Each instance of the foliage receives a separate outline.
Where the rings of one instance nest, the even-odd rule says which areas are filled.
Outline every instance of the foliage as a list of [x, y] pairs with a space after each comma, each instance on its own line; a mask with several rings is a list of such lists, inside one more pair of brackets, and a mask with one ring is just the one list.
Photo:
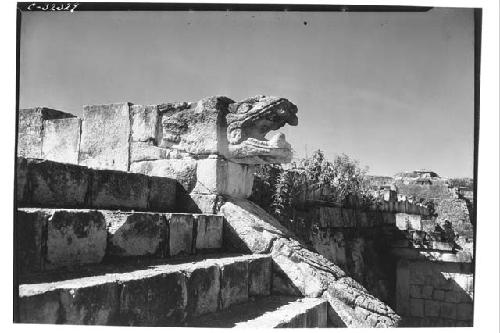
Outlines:
[[293, 216], [293, 208], [312, 198], [337, 203], [345, 206], [355, 204], [364, 207], [372, 204], [376, 201], [370, 194], [366, 176], [367, 168], [360, 168], [358, 161], [352, 159], [345, 154], [336, 155], [332, 163], [326, 159], [322, 151], [316, 150], [311, 157], [294, 162], [289, 167], [284, 168], [279, 165], [267, 165], [260, 167], [256, 173], [258, 181], [263, 189], [253, 198], [254, 202], [257, 196], [257, 202], [265, 209], [277, 216], [288, 217]]

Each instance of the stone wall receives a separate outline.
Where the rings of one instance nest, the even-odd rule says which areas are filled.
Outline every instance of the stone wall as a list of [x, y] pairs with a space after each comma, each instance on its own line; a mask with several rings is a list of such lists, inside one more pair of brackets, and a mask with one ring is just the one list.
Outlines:
[[[336, 202], [332, 200], [332, 195], [333, 189], [327, 185], [320, 185], [309, 186], [303, 185], [301, 189], [294, 194], [294, 202], [295, 206], [303, 209], [313, 205], [333, 206], [361, 210], [377, 211], [391, 213], [402, 213], [415, 215], [428, 216], [432, 214], [431, 210], [425, 205], [409, 200], [405, 197], [398, 201], [396, 192], [391, 190], [381, 191], [377, 191], [373, 194], [375, 200], [369, 205], [364, 204], [361, 199], [354, 196], [347, 197], [345, 201], [341, 203]], [[272, 203], [272, 194], [275, 189], [258, 177], [255, 177], [252, 192], [251, 200], [263, 207], [269, 207]]]
[[402, 259], [398, 262], [397, 275], [397, 311], [403, 318], [403, 325], [416, 327], [437, 326], [472, 326], [473, 316], [473, 278], [472, 267], [471, 263], [450, 262], [430, 261], [426, 259], [414, 259], [410, 260]]
[[[172, 193], [180, 204], [179, 210], [194, 213], [214, 213], [221, 196], [245, 197], [251, 194], [253, 178], [252, 166], [240, 164], [227, 160], [223, 155], [218, 153], [220, 142], [225, 140], [225, 133], [219, 129], [224, 126], [222, 119], [226, 111], [222, 110], [223, 105], [209, 103], [225, 98], [214, 97], [203, 100], [197, 103], [179, 103], [155, 105], [137, 105], [130, 103], [121, 103], [84, 106], [83, 120], [68, 113], [45, 108], [37, 108], [20, 110], [18, 141], [18, 157], [44, 159], [65, 163], [64, 169], [72, 170], [70, 163], [94, 169], [111, 170], [142, 174], [154, 177], [171, 178], [177, 180], [179, 186]], [[20, 163], [21, 173], [25, 164]], [[195, 138], [204, 138], [200, 142]]]
[[362, 284], [372, 294], [390, 305], [395, 304], [394, 292], [395, 288], [395, 280], [394, 275], [397, 259], [391, 253], [392, 240], [398, 238], [399, 231], [409, 228], [421, 229], [421, 216], [401, 213], [390, 213], [386, 212], [334, 207], [317, 204], [305, 209], [295, 209], [293, 219], [280, 219], [281, 223], [288, 229], [295, 233], [305, 244], [336, 264], [352, 277]]

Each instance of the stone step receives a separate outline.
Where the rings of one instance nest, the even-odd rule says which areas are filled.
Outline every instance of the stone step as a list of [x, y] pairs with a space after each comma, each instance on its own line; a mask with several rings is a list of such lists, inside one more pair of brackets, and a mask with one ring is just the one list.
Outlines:
[[23, 323], [84, 324], [146, 326], [183, 326], [194, 317], [227, 309], [235, 304], [248, 302], [249, 297], [269, 296], [271, 287], [272, 259], [267, 255], [207, 255], [191, 257], [191, 261], [177, 259], [149, 260], [131, 264], [90, 265], [81, 270], [40, 273], [24, 279], [19, 286], [19, 316], [17, 321]]
[[272, 296], [256, 298], [246, 303], [232, 306], [225, 311], [201, 316], [193, 319], [185, 326], [196, 327], [208, 327], [231, 328], [246, 329], [269, 328], [304, 328], [327, 327], [327, 301], [319, 298], [301, 298], [285, 296]]
[[92, 169], [79, 165], [60, 163], [52, 161], [18, 157], [16, 171], [16, 199], [18, 207], [72, 208], [126, 209], [144, 211], [177, 212], [176, 205], [177, 181], [173, 179], [164, 177], [154, 177], [141, 174], [118, 171]]
[[55, 269], [63, 267], [94, 263], [99, 263], [106, 259], [143, 256], [166, 257], [216, 251], [222, 249], [223, 217], [218, 215], [141, 212], [128, 212], [104, 210], [65, 209], [19, 208], [15, 220], [17, 265], [19, 274]]

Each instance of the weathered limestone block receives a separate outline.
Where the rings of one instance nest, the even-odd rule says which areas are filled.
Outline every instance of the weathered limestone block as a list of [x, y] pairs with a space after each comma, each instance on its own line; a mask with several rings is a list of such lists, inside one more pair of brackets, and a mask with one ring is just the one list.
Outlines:
[[199, 194], [213, 194], [224, 193], [227, 186], [227, 175], [228, 177], [227, 163], [224, 159], [218, 158], [214, 155], [213, 157], [205, 159], [201, 159], [197, 161], [196, 178], [196, 185], [193, 192]]
[[222, 196], [215, 194], [210, 194], [210, 195], [192, 193], [190, 194], [178, 195], [176, 204], [179, 211], [192, 213], [213, 214], [218, 214], [218, 208], [224, 200]]
[[186, 270], [187, 284], [187, 293], [188, 297], [186, 311], [190, 315], [194, 317], [207, 313], [212, 313], [218, 310], [219, 306], [220, 280], [220, 270], [218, 266], [214, 265], [209, 266], [209, 265], [198, 264], [193, 264], [187, 272]]
[[472, 320], [473, 318], [473, 308], [472, 304], [457, 304], [456, 312], [456, 316], [458, 320]]
[[144, 142], [151, 141], [157, 141], [158, 135], [157, 131], [159, 122], [159, 118], [158, 109], [156, 105], [131, 105], [130, 108], [131, 130], [131, 137], [132, 141]]
[[130, 155], [131, 171], [133, 163], [145, 161], [151, 161], [165, 159], [169, 157], [169, 152], [168, 150], [154, 145], [153, 142], [130, 142]]
[[196, 218], [197, 223], [196, 242], [196, 250], [215, 249], [219, 249], [222, 247], [223, 227], [223, 217], [215, 215], [197, 215]]
[[221, 206], [220, 213], [227, 219], [224, 228], [224, 239], [234, 246], [243, 251], [250, 251], [253, 253], [267, 253], [271, 248], [273, 240], [282, 237], [292, 237], [292, 234], [270, 215], [261, 208], [249, 201], [240, 199], [232, 199]]
[[151, 177], [149, 180], [149, 190], [148, 205], [148, 209], [152, 211], [167, 212], [172, 212], [176, 211], [177, 197], [177, 190], [178, 184], [176, 180], [171, 178], [163, 177]]
[[175, 149], [195, 155], [203, 155], [216, 154], [224, 149], [224, 117], [227, 112], [227, 106], [234, 101], [228, 98], [219, 96], [205, 98], [193, 104], [184, 103], [174, 107], [159, 105], [158, 108], [161, 115], [160, 122], [161, 130], [159, 134], [160, 139], [159, 144], [160, 147]]
[[46, 268], [50, 269], [59, 267], [101, 262], [105, 254], [107, 237], [105, 220], [102, 214], [96, 211], [86, 210], [77, 211], [73, 210], [56, 210], [48, 220], [47, 225], [47, 247]]
[[136, 162], [131, 164], [130, 171], [136, 173], [141, 173], [149, 176], [164, 177], [175, 179], [181, 184], [188, 193], [192, 191], [196, 183], [196, 167], [197, 163], [195, 159], [187, 158], [185, 159], [171, 159], [152, 161], [148, 161]]
[[79, 156], [81, 121], [79, 118], [64, 118], [60, 119], [45, 120], [43, 124], [44, 130], [42, 149], [42, 158], [58, 162], [65, 163], [78, 164]]
[[138, 256], [153, 255], [162, 251], [161, 246], [168, 238], [165, 220], [160, 214], [144, 213], [128, 213], [116, 211], [102, 211], [105, 218], [108, 229], [108, 243], [107, 254], [114, 256]]
[[28, 174], [27, 159], [20, 157], [16, 158], [16, 186], [15, 190], [16, 194], [16, 200], [17, 204], [24, 202], [26, 202], [29, 195], [28, 190], [29, 192], [28, 185]]
[[210, 158], [198, 160], [196, 175], [196, 185], [192, 192], [199, 194], [220, 194], [240, 198], [246, 198], [251, 195], [254, 176], [254, 168], [250, 166], [233, 163], [222, 158]]
[[19, 319], [21, 323], [48, 324], [57, 324], [60, 317], [60, 299], [58, 290], [54, 290], [38, 295], [33, 295], [25, 297], [19, 297]]
[[116, 315], [119, 309], [119, 286], [115, 283], [111, 282], [101, 284], [97, 286], [87, 287], [87, 288], [76, 285], [72, 288], [65, 288], [60, 291], [60, 302], [62, 310], [64, 313], [64, 322], [76, 325], [108, 325], [112, 323], [111, 321]]
[[72, 118], [74, 115], [60, 111], [43, 107], [36, 107], [29, 109], [23, 109], [19, 110], [18, 131], [18, 142], [17, 140], [18, 147], [17, 156], [36, 158], [42, 158], [42, 145], [44, 133], [44, 120], [60, 119], [65, 118]]
[[194, 217], [190, 214], [166, 214], [166, 217], [169, 228], [169, 254], [173, 256], [181, 253], [188, 254], [192, 253], [193, 229], [194, 225]]
[[439, 317], [440, 315], [440, 303], [436, 301], [430, 300], [426, 300], [424, 301], [425, 315], [427, 317]]
[[246, 261], [236, 261], [226, 264], [221, 267], [220, 285], [221, 305], [221, 310], [226, 309], [231, 305], [246, 302], [248, 299], [248, 262]]
[[149, 181], [147, 177], [141, 174], [127, 173], [109, 170], [92, 170], [91, 206], [94, 208], [119, 209], [135, 209], [144, 210], [148, 209]]
[[26, 206], [35, 206], [65, 208], [81, 208], [86, 206], [86, 197], [88, 192], [89, 182], [89, 171], [85, 168], [76, 165], [64, 164], [42, 160], [34, 160], [30, 159], [27, 163], [28, 173], [28, 179], [30, 186], [29, 195], [26, 195], [24, 201], [19, 204]]
[[270, 257], [263, 257], [252, 260], [248, 264], [248, 296], [265, 296], [270, 295], [271, 291], [272, 267], [273, 263]]
[[143, 326], [180, 326], [186, 315], [185, 310], [187, 303], [187, 298], [186, 277], [180, 272], [173, 272], [146, 278], [140, 278], [124, 282], [120, 297], [120, 312], [118, 320], [118, 324], [122, 325]]
[[94, 168], [127, 171], [129, 168], [129, 140], [131, 128], [129, 112], [129, 103], [115, 103], [117, 104], [97, 105], [88, 105], [84, 106], [80, 149], [80, 164]]
[[30, 272], [43, 270], [44, 258], [42, 252], [42, 248], [45, 244], [46, 241], [43, 236], [43, 231], [47, 225], [47, 221], [53, 212], [48, 210], [28, 209], [19, 209], [16, 213], [15, 227], [16, 241], [15, 248], [17, 269], [20, 274]]
[[396, 219], [396, 227], [401, 230], [409, 230], [410, 226], [410, 224], [408, 216], [405, 214], [400, 213], [396, 213], [395, 215]]

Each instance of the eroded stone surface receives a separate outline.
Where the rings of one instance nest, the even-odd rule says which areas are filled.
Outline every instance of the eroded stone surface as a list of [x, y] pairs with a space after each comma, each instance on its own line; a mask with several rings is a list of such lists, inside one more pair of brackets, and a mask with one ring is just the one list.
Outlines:
[[185, 159], [171, 159], [152, 161], [148, 161], [136, 162], [131, 164], [130, 171], [136, 173], [141, 173], [149, 176], [164, 177], [176, 179], [184, 188], [188, 193], [192, 191], [196, 183], [196, 160], [189, 158]]
[[45, 240], [43, 236], [43, 230], [47, 227], [47, 222], [52, 213], [50, 210], [22, 209], [17, 211], [15, 223], [16, 241], [15, 247], [16, 255], [16, 261], [18, 272], [22, 274], [29, 272], [42, 270], [44, 266], [44, 257], [42, 252], [42, 248], [45, 244]]
[[48, 324], [55, 324], [59, 323], [60, 311], [59, 291], [50, 291], [45, 293], [28, 297], [19, 297], [19, 319], [21, 323]]
[[60, 291], [60, 303], [64, 317], [60, 320], [77, 325], [110, 325], [117, 313], [119, 301], [119, 289], [117, 283], [107, 283], [96, 286], [84, 288], [72, 289], [64, 289]]
[[171, 256], [177, 255], [181, 253], [188, 254], [192, 253], [193, 230], [194, 224], [194, 217], [189, 214], [167, 214], [166, 216], [169, 229], [169, 250]]
[[149, 181], [147, 177], [141, 174], [127, 173], [109, 170], [92, 170], [91, 206], [96, 208], [137, 209], [145, 210], [148, 209]]
[[89, 177], [89, 173], [87, 169], [75, 165], [65, 164], [42, 160], [34, 160], [30, 159], [27, 163], [28, 173], [28, 180], [30, 184], [30, 191], [25, 197], [26, 200], [21, 203], [25, 206], [30, 206], [54, 207], [58, 208], [65, 207], [71, 208], [80, 207], [84, 207], [87, 203], [87, 194], [90, 181]]
[[[36, 277], [48, 282], [37, 282], [21, 284], [19, 288], [21, 322], [44, 322], [64, 324], [91, 324], [153, 326], [182, 326], [188, 317], [220, 310], [220, 267], [229, 267], [236, 263], [250, 262], [264, 257], [259, 255], [244, 255], [232, 257], [218, 257], [206, 259], [200, 258], [194, 263], [184, 261], [155, 265], [141, 263], [129, 265], [111, 265], [87, 266], [86, 276], [76, 278], [73, 272], [57, 272], [58, 280], [51, 282], [47, 277], [53, 276], [54, 272]], [[239, 278], [235, 274], [232, 278]]]
[[94, 211], [84, 210], [80, 211], [70, 210], [55, 210], [47, 223], [47, 248], [46, 267], [50, 269], [66, 266], [72, 266], [90, 263], [100, 263], [105, 254], [107, 237], [105, 220], [101, 213]]
[[151, 142], [130, 142], [130, 162], [132, 166], [134, 162], [151, 161], [165, 159], [169, 157], [169, 150], [156, 146]]
[[106, 224], [108, 228], [108, 245], [107, 254], [114, 256], [139, 256], [152, 255], [161, 251], [160, 245], [166, 241], [167, 231], [165, 224], [165, 220], [160, 214], [142, 213], [125, 213], [113, 211], [104, 211], [103, 214], [106, 220]]
[[217, 311], [220, 291], [220, 270], [218, 266], [202, 266], [198, 267], [194, 266], [187, 273], [187, 290], [188, 296], [187, 307], [187, 311], [191, 316], [195, 317], [200, 315]]
[[157, 131], [159, 115], [158, 114], [158, 110], [156, 105], [130, 105], [131, 131], [131, 137], [132, 141], [144, 142], [153, 141], [157, 141]]
[[268, 296], [271, 292], [272, 266], [273, 264], [269, 257], [264, 257], [262, 258], [258, 258], [249, 262], [248, 265], [248, 296]]
[[196, 243], [196, 250], [213, 249], [218, 249], [222, 247], [223, 233], [223, 217], [215, 215], [197, 215], [196, 218], [197, 222]]
[[176, 180], [171, 178], [163, 177], [150, 177], [149, 184], [148, 209], [153, 211], [166, 212], [171, 212], [176, 211], [177, 197], [177, 192], [178, 184]]
[[78, 118], [63, 118], [59, 119], [45, 120], [43, 124], [44, 128], [42, 151], [42, 158], [62, 163], [79, 164], [80, 133], [81, 127], [81, 120]]
[[129, 107], [129, 103], [116, 103], [118, 104], [96, 105], [88, 105], [84, 106], [81, 138], [80, 155], [80, 164], [94, 168], [127, 171], [129, 167], [129, 140], [131, 128], [130, 124]]
[[224, 198], [220, 195], [216, 194], [202, 194], [190, 193], [192, 194], [177, 197], [177, 206], [181, 211], [186, 212], [194, 213], [213, 214], [217, 214], [219, 206], [224, 202]]
[[122, 325], [143, 326], [165, 326], [178, 324], [183, 321], [186, 315], [185, 310], [187, 303], [187, 293], [185, 276], [179, 271], [160, 275], [147, 279], [140, 279], [124, 282], [120, 297], [120, 314], [117, 322]]
[[293, 126], [297, 125], [298, 121], [296, 114], [298, 109], [294, 104], [283, 98], [258, 95], [230, 105], [227, 117], [227, 139], [229, 143], [227, 158], [238, 163], [251, 164], [282, 163], [288, 163], [291, 159], [291, 147], [282, 133], [278, 133], [268, 141], [264, 138], [268, 132], [272, 130], [276, 130], [282, 127], [287, 123]]
[[222, 139], [224, 134], [223, 129], [223, 123], [228, 104], [234, 102], [227, 97], [215, 96], [203, 99], [196, 103], [190, 104], [187, 103], [168, 108], [159, 106], [161, 117], [161, 131], [160, 135], [161, 139], [159, 143], [160, 147], [175, 149], [195, 155], [206, 155], [218, 153], [223, 147]]
[[16, 189], [15, 187], [17, 205], [18, 204], [28, 201], [29, 192], [28, 185], [28, 176], [27, 159], [18, 157], [16, 160]]

